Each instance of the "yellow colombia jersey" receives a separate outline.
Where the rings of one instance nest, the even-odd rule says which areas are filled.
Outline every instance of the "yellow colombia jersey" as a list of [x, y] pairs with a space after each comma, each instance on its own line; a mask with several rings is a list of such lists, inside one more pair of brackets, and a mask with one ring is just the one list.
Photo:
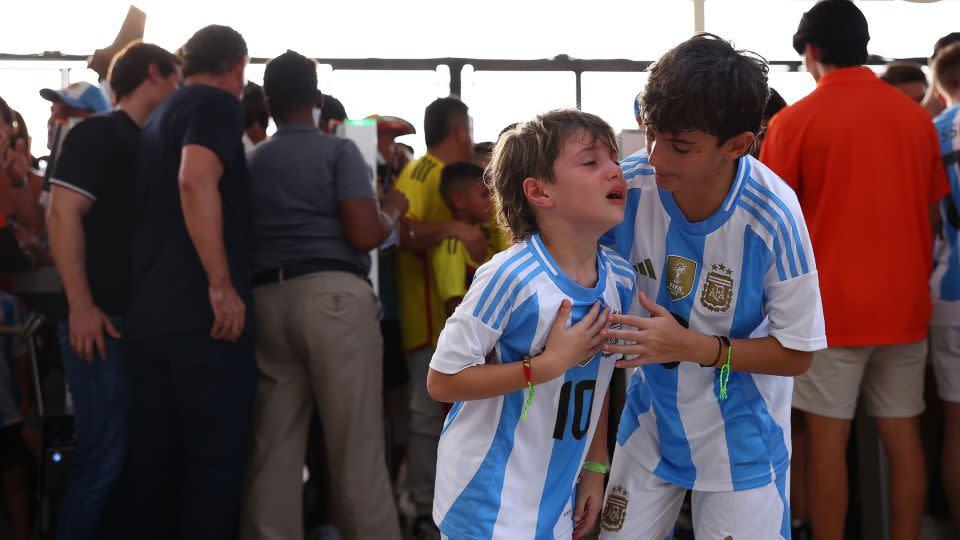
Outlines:
[[[434, 346], [445, 321], [445, 312], [432, 277], [427, 253], [401, 249], [396, 255], [396, 274], [404, 348], [409, 351], [426, 346]], [[396, 188], [406, 196], [409, 202], [408, 220], [429, 223], [449, 221], [452, 217], [440, 194], [441, 171], [444, 164], [429, 153], [406, 165], [397, 179]]]
[[[446, 318], [443, 300], [439, 296], [428, 253], [402, 249], [397, 251], [395, 267], [404, 347], [408, 352], [428, 345], [435, 346]], [[429, 223], [452, 221], [452, 216], [440, 194], [441, 172], [444, 164], [434, 156], [428, 153], [420, 158], [406, 165], [396, 181], [396, 188], [406, 196], [409, 202], [408, 220]], [[488, 233], [493, 254], [506, 249], [510, 244], [504, 232], [494, 224], [490, 224]]]
[[486, 258], [478, 263], [473, 261], [462, 242], [452, 237], [445, 240], [430, 250], [430, 259], [438, 293], [441, 301], [445, 302], [451, 298], [463, 297], [472, 282], [474, 274], [479, 266], [489, 260], [495, 253], [493, 240], [489, 245]]

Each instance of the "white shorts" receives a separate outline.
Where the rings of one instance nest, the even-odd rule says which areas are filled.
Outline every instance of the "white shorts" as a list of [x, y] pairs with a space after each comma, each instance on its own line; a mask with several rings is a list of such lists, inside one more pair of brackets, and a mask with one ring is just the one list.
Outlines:
[[[601, 518], [601, 540], [668, 540], [673, 538], [673, 531], [686, 491], [661, 479], [645, 468], [618, 446], [615, 452]], [[722, 540], [731, 537], [737, 540], [769, 540], [790, 539], [789, 487], [789, 472], [786, 478], [762, 487], [734, 492], [712, 492], [692, 491], [692, 513], [695, 538]]]
[[942, 400], [954, 403], [960, 403], [960, 327], [946, 327], [932, 326], [930, 330], [930, 354], [936, 378], [939, 396]]

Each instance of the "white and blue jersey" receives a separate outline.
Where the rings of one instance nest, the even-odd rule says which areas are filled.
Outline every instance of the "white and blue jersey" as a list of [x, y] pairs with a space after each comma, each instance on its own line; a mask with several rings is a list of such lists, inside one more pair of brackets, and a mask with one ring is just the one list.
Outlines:
[[[637, 288], [694, 331], [737, 339], [773, 336], [786, 348], [809, 352], [827, 347], [817, 273], [809, 236], [797, 198], [790, 187], [760, 162], [749, 156], [739, 159], [736, 176], [719, 211], [702, 222], [690, 223], [678, 208], [671, 193], [659, 189], [645, 148], [621, 162], [628, 187], [625, 221], [604, 237], [637, 269]], [[777, 482], [782, 494], [791, 453], [790, 420], [793, 378], [736, 372], [736, 351], [734, 347], [727, 399], [719, 399], [719, 369], [706, 369], [687, 361], [672, 370], [659, 363], [638, 368], [629, 382], [627, 400], [618, 431], [618, 445], [658, 477], [677, 486], [700, 491], [740, 491]], [[649, 315], [637, 302], [631, 312], [636, 315]]]
[[[24, 421], [18, 409], [22, 400], [28, 396], [21, 396], [18, 380], [18, 374], [16, 366], [16, 360], [28, 352], [25, 340], [19, 336], [3, 335], [0, 339], [0, 428], [13, 425]], [[8, 293], [0, 291], [0, 325], [10, 326], [21, 325], [26, 321], [25, 309], [18, 298]]]
[[[597, 424], [617, 356], [600, 353], [566, 372], [564, 376], [535, 386], [535, 395], [524, 422], [520, 420], [527, 389], [494, 398], [455, 403], [446, 420], [439, 443], [433, 516], [441, 531], [453, 540], [534, 539], [570, 538], [574, 525], [572, 515], [574, 487]], [[577, 322], [598, 301], [616, 313], [626, 311], [634, 298], [636, 279], [631, 266], [609, 248], [597, 247], [598, 282], [592, 289], [580, 286], [564, 275], [551, 257], [538, 234], [498, 254], [477, 270], [472, 284], [459, 307], [446, 323], [430, 365], [433, 370], [450, 375], [483, 363], [511, 363], [542, 352], [559, 307], [566, 298], [572, 302], [571, 324]]]
[[934, 266], [930, 282], [933, 310], [931, 326], [960, 326], [960, 252], [958, 252], [958, 235], [960, 235], [960, 162], [960, 105], [954, 105], [937, 116], [934, 121], [938, 135], [941, 153], [948, 178], [951, 192], [939, 204], [942, 222], [941, 234], [937, 236], [934, 246]]

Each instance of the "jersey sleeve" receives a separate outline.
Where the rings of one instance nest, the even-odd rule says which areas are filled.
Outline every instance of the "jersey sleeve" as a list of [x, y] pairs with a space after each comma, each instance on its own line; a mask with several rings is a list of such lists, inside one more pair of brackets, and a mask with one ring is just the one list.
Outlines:
[[487, 355], [493, 350], [501, 336], [509, 318], [509, 313], [502, 321], [482, 320], [482, 309], [491, 302], [497, 302], [496, 288], [500, 275], [497, 271], [500, 266], [493, 262], [481, 266], [476, 272], [473, 283], [454, 313], [447, 321], [440, 335], [436, 350], [430, 364], [430, 369], [447, 374], [455, 374], [465, 369], [485, 363]]
[[95, 116], [80, 122], [68, 133], [61, 150], [50, 183], [75, 192], [93, 201], [97, 199], [101, 183], [104, 179], [109, 159], [105, 154], [106, 147], [103, 143], [107, 138], [109, 118], [105, 116]]
[[437, 246], [432, 249], [430, 257], [431, 267], [440, 299], [444, 302], [452, 298], [466, 296], [466, 250], [460, 241], [452, 237], [443, 241]]
[[791, 246], [796, 252], [799, 263], [798, 275], [780, 272], [772, 261], [765, 276], [765, 291], [767, 316], [770, 323], [770, 335], [776, 338], [784, 348], [802, 351], [813, 351], [826, 348], [827, 344], [823, 311], [817, 270], [808, 230], [798, 203], [795, 196], [786, 203], [796, 225], [795, 236], [799, 241], [797, 246]]
[[406, 218], [412, 221], [422, 221], [425, 215], [425, 211], [426, 203], [423, 192], [423, 186], [422, 182], [414, 180], [409, 173], [410, 169], [414, 166], [416, 162], [411, 162], [401, 173], [395, 185], [396, 189], [405, 195], [409, 203], [409, 207]]

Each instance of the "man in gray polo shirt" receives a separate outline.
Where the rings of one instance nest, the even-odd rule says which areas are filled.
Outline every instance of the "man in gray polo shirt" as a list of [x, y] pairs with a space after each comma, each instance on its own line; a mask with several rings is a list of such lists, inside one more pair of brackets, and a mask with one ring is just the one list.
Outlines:
[[332, 502], [344, 539], [400, 539], [398, 520], [385, 460], [381, 390], [382, 346], [375, 295], [365, 277], [370, 267], [369, 251], [382, 243], [408, 208], [406, 198], [397, 191], [388, 192], [378, 206], [370, 171], [353, 142], [323, 134], [311, 120], [317, 82], [315, 62], [289, 50], [266, 65], [263, 90], [279, 131], [249, 154], [253, 219], [253, 277], [258, 367], [260, 371], [255, 410], [255, 439], [250, 462], [242, 531], [242, 539], [302, 539], [301, 476], [312, 408], [315, 404], [323, 425], [333, 491]]

